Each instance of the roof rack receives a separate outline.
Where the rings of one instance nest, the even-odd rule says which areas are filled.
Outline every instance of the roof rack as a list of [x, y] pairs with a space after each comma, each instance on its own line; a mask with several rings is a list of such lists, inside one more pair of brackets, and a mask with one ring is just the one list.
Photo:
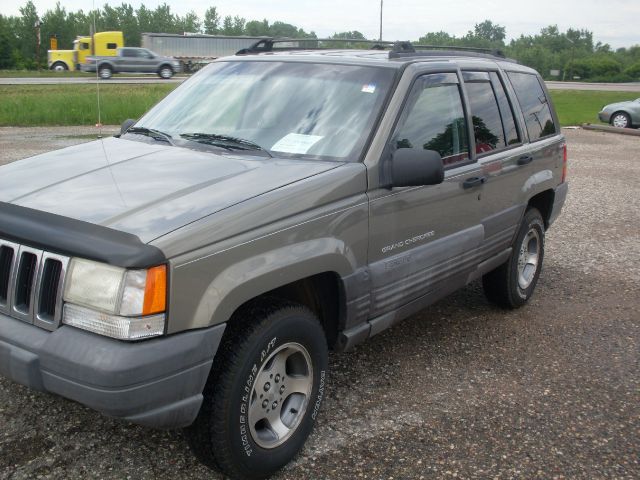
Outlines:
[[[383, 50], [396, 44], [396, 42], [346, 38], [329, 39], [307, 38], [272, 38], [266, 37], [258, 41], [246, 48], [239, 50], [236, 55], [260, 53], [279, 51], [312, 50], [324, 50], [330, 48], [330, 44], [358, 44], [367, 45], [369, 49], [378, 50]], [[278, 47], [277, 44], [283, 44]]]
[[388, 58], [420, 57], [425, 56], [461, 55], [488, 58], [497, 58], [510, 61], [501, 50], [485, 48], [450, 46], [422, 45], [415, 45], [408, 41], [382, 41], [348, 38], [319, 39], [315, 38], [273, 38], [265, 37], [246, 48], [239, 50], [235, 55], [240, 55], [264, 53], [282, 51], [311, 50], [324, 50], [331, 48], [330, 44], [339, 44], [338, 48], [342, 48], [346, 44], [355, 49], [359, 47], [374, 50], [389, 50]]

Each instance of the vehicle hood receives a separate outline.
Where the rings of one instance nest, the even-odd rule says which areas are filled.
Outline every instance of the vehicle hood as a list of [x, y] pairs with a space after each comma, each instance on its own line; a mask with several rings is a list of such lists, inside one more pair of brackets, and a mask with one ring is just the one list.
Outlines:
[[633, 101], [627, 101], [614, 103], [606, 105], [602, 110], [605, 111], [612, 111], [621, 108], [626, 108], [631, 106], [635, 101], [636, 100], [631, 100]]
[[35, 156], [0, 167], [0, 201], [56, 214], [131, 233], [147, 242], [213, 213], [270, 191], [337, 167], [340, 163], [245, 156], [226, 155], [115, 138], [108, 138]]

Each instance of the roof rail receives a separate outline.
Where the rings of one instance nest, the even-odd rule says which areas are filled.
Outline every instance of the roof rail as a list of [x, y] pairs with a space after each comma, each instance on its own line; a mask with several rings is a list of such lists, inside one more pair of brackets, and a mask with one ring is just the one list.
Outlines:
[[505, 55], [503, 51], [499, 49], [487, 48], [476, 47], [456, 46], [448, 46], [426, 45], [414, 45], [414, 48], [422, 50], [451, 50], [469, 52], [483, 53], [501, 57], [505, 59]]
[[[290, 38], [286, 37], [278, 38], [265, 37], [246, 48], [239, 50], [235, 55], [240, 55], [278, 51], [305, 50], [320, 50], [329, 48], [331, 43], [367, 45], [369, 49], [380, 50], [394, 46], [397, 42], [369, 40], [364, 39], [344, 38], [319, 39], [317, 38]], [[277, 46], [277, 44], [285, 44], [281, 46]]]
[[455, 46], [423, 45], [415, 45], [408, 41], [382, 41], [348, 38], [334, 38], [328, 39], [308, 38], [273, 38], [265, 37], [246, 48], [239, 50], [236, 55], [254, 54], [281, 51], [310, 50], [321, 50], [331, 48], [330, 44], [350, 44], [352, 48], [360, 46], [373, 50], [389, 50], [389, 58], [419, 57], [426, 56], [460, 55], [487, 58], [498, 58], [502, 60], [515, 61], [507, 58], [503, 52], [498, 49]]

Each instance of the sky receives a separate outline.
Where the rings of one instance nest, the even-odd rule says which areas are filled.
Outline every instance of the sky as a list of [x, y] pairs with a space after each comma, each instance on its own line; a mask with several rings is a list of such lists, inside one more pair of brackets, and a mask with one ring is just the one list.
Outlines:
[[[517, 0], [473, 1], [383, 0], [383, 39], [388, 40], [415, 40], [427, 32], [442, 30], [457, 36], [463, 35], [477, 23], [487, 19], [506, 27], [507, 39], [537, 33], [545, 26], [557, 24], [562, 31], [570, 27], [593, 31], [595, 42], [608, 43], [614, 48], [640, 44], [640, 0]], [[199, 0], [150, 0], [142, 2], [137, 0], [64, 0], [62, 4], [68, 11], [91, 10], [93, 1], [97, 7], [107, 3], [115, 7], [125, 1], [136, 8], [142, 3], [152, 9], [166, 1], [175, 13], [183, 14], [192, 10], [202, 18], [208, 6], [215, 5], [222, 16], [238, 15], [249, 20], [277, 20], [290, 23], [323, 37], [342, 31], [358, 30], [368, 38], [377, 38], [379, 33], [380, 0]], [[0, 13], [7, 15], [18, 15], [20, 6], [27, 0], [1, 0]], [[55, 6], [56, 0], [33, 0], [40, 14]]]

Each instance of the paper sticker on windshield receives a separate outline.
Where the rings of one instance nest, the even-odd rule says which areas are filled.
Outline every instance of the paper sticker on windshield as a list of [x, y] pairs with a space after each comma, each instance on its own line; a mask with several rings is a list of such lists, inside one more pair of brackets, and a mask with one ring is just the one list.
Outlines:
[[272, 146], [271, 150], [275, 151], [298, 154], [306, 154], [310, 148], [321, 139], [323, 138], [323, 136], [299, 134], [297, 133], [290, 133], [282, 138]]
[[376, 85], [374, 84], [366, 84], [362, 87], [361, 91], [365, 93], [374, 93], [376, 89]]

